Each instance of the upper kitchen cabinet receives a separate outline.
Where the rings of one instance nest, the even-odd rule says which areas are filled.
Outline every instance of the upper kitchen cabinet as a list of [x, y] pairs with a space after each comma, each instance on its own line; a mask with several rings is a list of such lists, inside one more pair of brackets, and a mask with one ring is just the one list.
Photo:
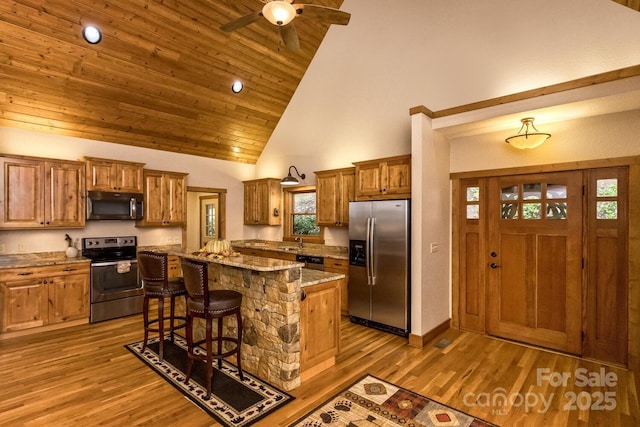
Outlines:
[[367, 200], [402, 199], [411, 198], [411, 155], [404, 155], [374, 160], [359, 162], [354, 162], [355, 167], [356, 181], [355, 197], [356, 201]]
[[2, 175], [0, 179], [3, 195], [0, 205], [0, 228], [40, 228], [47, 227], [66, 228], [85, 227], [85, 200], [84, 196], [85, 174], [85, 167], [83, 162], [49, 159], [21, 156], [12, 157], [2, 156]]
[[349, 202], [355, 200], [355, 167], [323, 171], [316, 171], [316, 206], [317, 224], [321, 226], [339, 226], [343, 227], [348, 225], [349, 213]]
[[144, 214], [142, 220], [136, 222], [136, 226], [179, 226], [184, 224], [186, 220], [186, 177], [188, 174], [184, 173], [161, 171], [144, 169]]
[[143, 169], [144, 163], [127, 162], [123, 161], [90, 157], [83, 157], [86, 162], [87, 184], [87, 190], [94, 191], [120, 192], [127, 193], [143, 193]]
[[265, 178], [256, 180], [244, 181], [244, 225], [281, 225], [281, 218], [280, 214], [281, 208], [282, 192], [280, 183], [281, 179], [271, 178]]

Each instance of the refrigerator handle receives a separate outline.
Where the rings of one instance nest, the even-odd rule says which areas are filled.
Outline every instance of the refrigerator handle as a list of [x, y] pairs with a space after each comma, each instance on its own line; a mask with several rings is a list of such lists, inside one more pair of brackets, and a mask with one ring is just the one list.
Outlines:
[[367, 218], [367, 225], [365, 243], [365, 261], [367, 280], [367, 285], [371, 285], [370, 262], [371, 262], [370, 253], [370, 236], [371, 218]]
[[375, 228], [376, 218], [374, 217], [369, 219], [371, 223], [369, 239], [370, 245], [369, 244], [370, 250], [370, 261], [369, 265], [371, 281], [371, 285], [374, 286], [376, 281], [375, 270], [375, 257], [376, 259], [374, 240], [375, 232]]

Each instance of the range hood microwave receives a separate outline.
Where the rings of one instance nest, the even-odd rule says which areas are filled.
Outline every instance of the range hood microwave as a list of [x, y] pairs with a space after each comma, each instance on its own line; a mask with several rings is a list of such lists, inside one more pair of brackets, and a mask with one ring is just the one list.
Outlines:
[[96, 191], [88, 191], [86, 201], [86, 220], [139, 220], [143, 218], [144, 209], [143, 208], [143, 194], [135, 193], [124, 193]]

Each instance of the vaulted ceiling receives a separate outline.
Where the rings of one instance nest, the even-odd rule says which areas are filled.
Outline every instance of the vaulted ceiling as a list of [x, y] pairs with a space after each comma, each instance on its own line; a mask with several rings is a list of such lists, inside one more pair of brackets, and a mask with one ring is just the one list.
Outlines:
[[[257, 161], [313, 58], [329, 27], [309, 8], [294, 21], [300, 40], [300, 50], [292, 51], [284, 47], [276, 27], [262, 19], [231, 33], [220, 31], [221, 25], [261, 8], [263, 3], [258, 0], [2, 0], [0, 4], [0, 125], [17, 127], [90, 139], [253, 164]], [[103, 40], [92, 46], [82, 39], [82, 27], [93, 23], [102, 30]], [[344, 0], [314, 0], [308, 2], [318, 5], [340, 8]], [[640, 0], [612, 0], [635, 10], [640, 10]], [[238, 94], [231, 93], [231, 85], [236, 78], [244, 82], [244, 90]]]
[[[2, 0], [0, 6], [0, 124], [72, 136], [248, 163], [255, 163], [298, 85], [329, 27], [313, 10], [308, 8], [294, 21], [300, 40], [300, 49], [293, 51], [284, 46], [276, 27], [263, 18], [230, 34], [220, 30], [221, 25], [262, 8], [262, 2], [254, 0]], [[89, 44], [82, 38], [82, 27], [92, 23], [101, 29], [104, 38], [98, 45]], [[316, 0], [313, 4], [339, 8], [343, 0]], [[244, 82], [244, 90], [237, 95], [230, 90], [236, 78]]]

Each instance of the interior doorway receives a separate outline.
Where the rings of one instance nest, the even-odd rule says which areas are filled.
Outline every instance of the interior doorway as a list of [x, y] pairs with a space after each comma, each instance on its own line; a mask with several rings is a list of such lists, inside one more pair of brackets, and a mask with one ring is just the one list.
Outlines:
[[187, 219], [183, 234], [183, 238], [185, 250], [189, 252], [197, 251], [204, 246], [209, 239], [216, 238], [222, 239], [226, 238], [226, 198], [227, 190], [219, 188], [199, 187], [187, 187]]

